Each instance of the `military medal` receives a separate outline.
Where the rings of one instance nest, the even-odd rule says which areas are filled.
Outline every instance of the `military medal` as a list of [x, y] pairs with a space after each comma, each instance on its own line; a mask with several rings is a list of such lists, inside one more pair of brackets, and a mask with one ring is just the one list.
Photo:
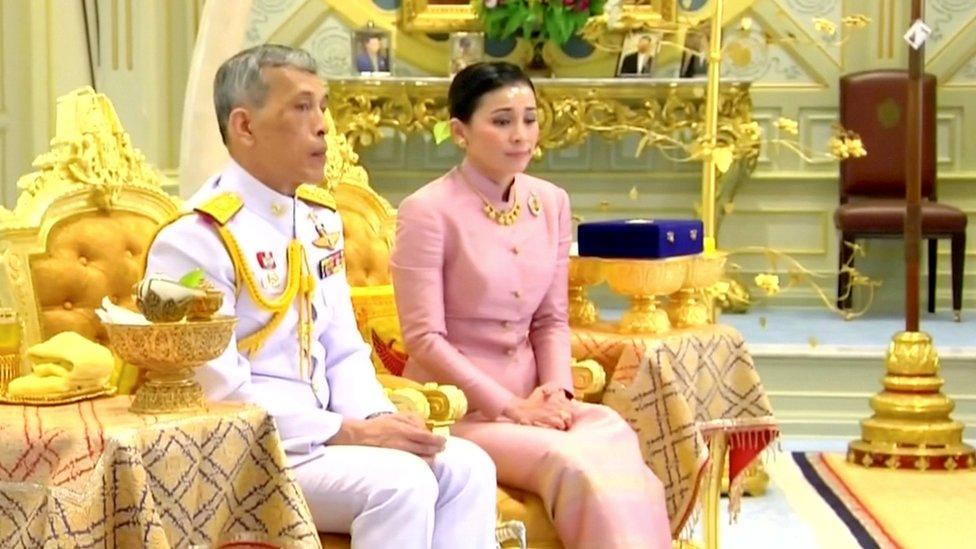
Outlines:
[[256, 254], [257, 261], [261, 269], [265, 272], [260, 281], [262, 287], [266, 289], [278, 289], [281, 284], [280, 278], [276, 271], [276, 262], [272, 251], [261, 251]]
[[313, 241], [313, 245], [317, 247], [332, 250], [337, 246], [341, 233], [337, 231], [333, 232], [329, 232], [322, 223], [320, 223], [314, 213], [310, 213], [309, 217], [313, 224], [319, 236]]
[[541, 203], [536, 193], [532, 192], [528, 200], [528, 205], [531, 215], [538, 217], [542, 209]]
[[272, 252], [268, 251], [261, 251], [256, 253], [256, 258], [259, 265], [263, 270], [272, 270], [276, 268], [276, 263]]
[[342, 250], [339, 250], [322, 259], [319, 263], [319, 278], [324, 279], [340, 271], [344, 268], [344, 254]]

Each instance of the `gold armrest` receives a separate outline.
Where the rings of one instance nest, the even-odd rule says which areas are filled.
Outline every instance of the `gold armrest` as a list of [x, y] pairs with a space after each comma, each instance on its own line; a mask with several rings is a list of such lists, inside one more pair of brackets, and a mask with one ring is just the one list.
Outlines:
[[432, 383], [421, 384], [405, 378], [379, 373], [377, 377], [387, 394], [399, 411], [412, 411], [420, 414], [425, 420], [428, 428], [437, 433], [447, 434], [451, 425], [462, 418], [467, 411], [467, 399], [461, 390], [451, 385], [440, 385]]
[[574, 392], [577, 399], [587, 402], [600, 402], [604, 390], [606, 385], [606, 372], [600, 364], [591, 359], [580, 361], [573, 360], [572, 369]]

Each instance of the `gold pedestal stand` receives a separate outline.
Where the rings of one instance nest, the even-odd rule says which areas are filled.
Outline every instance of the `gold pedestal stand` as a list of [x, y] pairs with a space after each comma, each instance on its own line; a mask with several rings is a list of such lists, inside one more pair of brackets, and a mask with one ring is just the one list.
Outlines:
[[569, 278], [568, 286], [569, 300], [569, 311], [568, 316], [570, 325], [576, 327], [584, 327], [592, 325], [599, 320], [599, 309], [588, 297], [586, 287], [600, 284], [603, 280], [602, 268], [600, 260], [596, 258], [572, 256], [569, 261]]
[[714, 251], [697, 255], [690, 258], [685, 279], [681, 289], [670, 296], [670, 302], [667, 309], [671, 324], [679, 328], [702, 326], [713, 322], [713, 313], [714, 307], [711, 299], [705, 294], [705, 290], [715, 284], [722, 278], [727, 257], [727, 253]]
[[194, 379], [193, 369], [220, 356], [229, 343], [236, 321], [234, 317], [217, 317], [209, 320], [178, 322], [164, 322], [145, 325], [133, 325], [105, 324], [112, 349], [124, 360], [146, 370], [146, 381], [136, 392], [130, 411], [142, 414], [156, 414], [199, 411], [204, 409], [205, 401], [203, 393], [199, 385]]
[[689, 260], [687, 256], [663, 259], [645, 260], [618, 259], [603, 261], [603, 273], [609, 286], [614, 292], [629, 297], [630, 307], [622, 316], [618, 328], [621, 333], [661, 334], [670, 331], [671, 324], [665, 310], [658, 308], [657, 296], [669, 295], [680, 289], [686, 277]]
[[963, 424], [949, 418], [954, 406], [953, 401], [939, 391], [945, 381], [939, 377], [939, 360], [931, 338], [926, 332], [898, 332], [890, 343], [886, 358], [887, 373], [882, 382], [885, 389], [871, 399], [870, 405], [874, 412], [872, 417], [861, 422], [862, 438], [849, 444], [847, 461], [867, 467], [880, 467], [892, 469], [938, 470], [976, 469], [976, 454], [972, 447], [962, 442]]

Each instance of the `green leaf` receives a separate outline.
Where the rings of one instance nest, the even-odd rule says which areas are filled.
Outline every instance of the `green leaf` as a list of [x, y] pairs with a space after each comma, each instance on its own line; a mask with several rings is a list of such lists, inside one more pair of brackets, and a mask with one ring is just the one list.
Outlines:
[[198, 267], [188, 272], [179, 280], [179, 284], [188, 288], [197, 288], [204, 280], [204, 273], [203, 269]]
[[432, 130], [433, 137], [437, 145], [450, 138], [451, 134], [450, 121], [446, 120], [442, 120], [435, 124]]
[[528, 17], [528, 12], [521, 12], [516, 14], [515, 14], [509, 19], [502, 32], [502, 38], [506, 38], [512, 35], [515, 31], [521, 27]]

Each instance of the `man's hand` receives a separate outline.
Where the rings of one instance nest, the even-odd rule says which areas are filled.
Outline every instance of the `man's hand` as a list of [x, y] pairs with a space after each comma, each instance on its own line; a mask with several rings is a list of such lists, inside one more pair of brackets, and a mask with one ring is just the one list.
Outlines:
[[434, 434], [427, 430], [422, 419], [415, 414], [403, 413], [395, 413], [380, 416], [367, 420], [344, 419], [339, 431], [329, 442], [331, 444], [372, 446], [396, 449], [412, 453], [430, 462], [444, 447], [445, 438]]

